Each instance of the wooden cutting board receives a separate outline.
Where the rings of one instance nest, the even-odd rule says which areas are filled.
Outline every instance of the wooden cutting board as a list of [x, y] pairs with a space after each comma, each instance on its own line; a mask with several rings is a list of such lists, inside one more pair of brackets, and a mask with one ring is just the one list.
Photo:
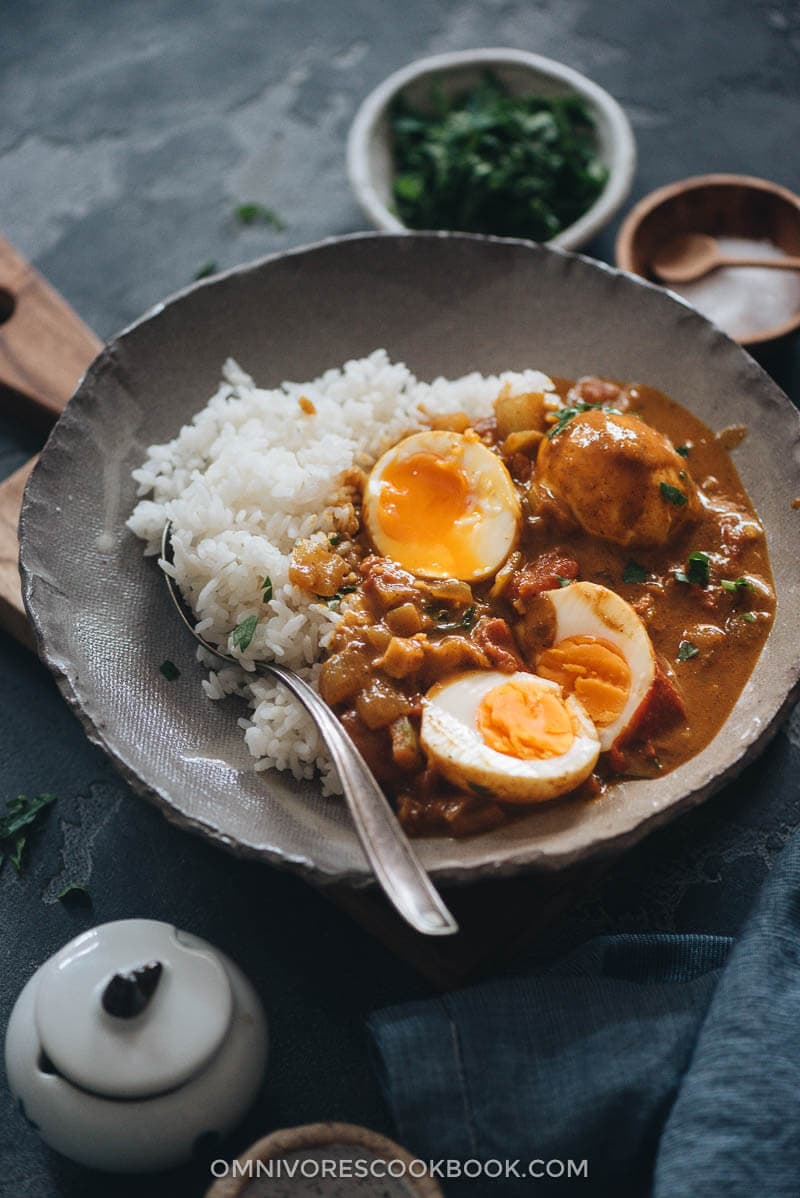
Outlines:
[[[85, 371], [100, 349], [102, 344], [61, 297], [6, 240], [0, 239], [0, 386], [5, 410], [46, 430], [56, 421]], [[23, 608], [19, 582], [17, 528], [25, 483], [36, 461], [32, 459], [0, 485], [0, 625], [23, 643], [33, 648], [33, 639]]]
[[[556, 920], [597, 877], [602, 868], [595, 866], [551, 875], [521, 876], [499, 881], [485, 881], [447, 891], [447, 901], [461, 926], [458, 935], [444, 938], [423, 937], [412, 931], [392, 909], [377, 889], [359, 890], [338, 886], [325, 888], [324, 893], [392, 951], [441, 989], [449, 988], [496, 966]], [[7, 412], [47, 430], [56, 421], [92, 360], [102, 344], [64, 300], [7, 241], [0, 239], [0, 396]], [[0, 626], [29, 648], [35, 647], [22, 602], [19, 577], [17, 531], [24, 487], [34, 465], [35, 457], [0, 485]]]

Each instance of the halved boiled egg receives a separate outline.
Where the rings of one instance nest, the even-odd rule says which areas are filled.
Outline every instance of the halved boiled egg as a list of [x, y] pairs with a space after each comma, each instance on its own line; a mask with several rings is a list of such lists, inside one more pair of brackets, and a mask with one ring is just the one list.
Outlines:
[[555, 611], [555, 635], [552, 645], [541, 652], [536, 659], [536, 673], [559, 684], [565, 695], [574, 695], [580, 702], [597, 729], [602, 750], [607, 752], [627, 729], [656, 682], [657, 666], [654, 650], [645, 626], [631, 606], [616, 593], [600, 585], [588, 582], [577, 582], [560, 589], [545, 592]]
[[421, 743], [430, 761], [456, 786], [479, 793], [487, 791], [504, 802], [525, 804], [551, 799], [574, 789], [591, 773], [601, 751], [596, 730], [575, 697], [563, 697], [559, 685], [527, 672], [510, 674], [492, 671], [474, 671], [446, 680], [433, 687], [426, 697], [421, 726]]
[[472, 433], [462, 434], [444, 430], [427, 430], [408, 437], [386, 452], [375, 465], [365, 488], [363, 510], [368, 533], [379, 552], [422, 578], [454, 578], [470, 582], [492, 576], [507, 558], [516, 541], [521, 521], [520, 505], [514, 485], [502, 461]]

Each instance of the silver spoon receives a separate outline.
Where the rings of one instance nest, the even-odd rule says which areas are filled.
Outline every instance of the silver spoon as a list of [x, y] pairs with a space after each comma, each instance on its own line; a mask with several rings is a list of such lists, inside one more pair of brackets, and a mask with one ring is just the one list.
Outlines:
[[[256, 673], [276, 678], [291, 691], [314, 720], [338, 773], [346, 801], [363, 849], [386, 896], [406, 921], [418, 931], [428, 935], [446, 935], [458, 932], [459, 928], [422, 866], [369, 767], [334, 713], [313, 688], [291, 669], [265, 661], [254, 662]], [[236, 658], [221, 651], [196, 632], [189, 611], [174, 579], [164, 571], [170, 596], [181, 618], [197, 641], [207, 650], [223, 660], [239, 665]], [[171, 536], [172, 524], [167, 522], [162, 539], [162, 559], [170, 564], [173, 559]]]

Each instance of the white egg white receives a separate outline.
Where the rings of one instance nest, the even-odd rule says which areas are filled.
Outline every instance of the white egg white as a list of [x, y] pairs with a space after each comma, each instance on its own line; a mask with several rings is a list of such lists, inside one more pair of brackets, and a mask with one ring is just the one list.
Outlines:
[[555, 608], [556, 620], [554, 644], [571, 637], [582, 636], [594, 637], [607, 641], [621, 652], [627, 663], [631, 677], [630, 690], [625, 705], [615, 721], [597, 730], [602, 751], [608, 751], [628, 726], [653, 685], [656, 673], [656, 658], [647, 630], [637, 613], [622, 597], [605, 587], [589, 582], [578, 582], [545, 593]]
[[600, 746], [596, 730], [579, 702], [571, 697], [565, 700], [577, 730], [569, 750], [560, 756], [543, 759], [519, 759], [495, 750], [485, 743], [477, 725], [477, 712], [482, 699], [492, 689], [513, 679], [534, 680], [537, 685], [561, 695], [559, 684], [522, 672], [510, 674], [493, 671], [473, 671], [438, 684], [427, 695], [422, 717], [421, 743], [429, 759], [449, 781], [460, 788], [492, 796], [504, 802], [524, 804], [552, 799], [573, 789], [589, 776], [599, 756]]

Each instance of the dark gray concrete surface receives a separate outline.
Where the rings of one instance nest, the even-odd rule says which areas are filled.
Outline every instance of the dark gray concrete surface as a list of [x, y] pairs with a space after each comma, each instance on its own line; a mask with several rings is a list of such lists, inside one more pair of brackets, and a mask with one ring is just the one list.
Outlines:
[[[665, 5], [659, 0], [537, 0], [531, 3], [338, 0], [5, 0], [0, 15], [0, 230], [40, 267], [101, 337], [110, 335], [158, 299], [186, 284], [208, 259], [222, 268], [271, 251], [364, 226], [346, 185], [343, 143], [359, 98], [390, 71], [423, 53], [485, 45], [509, 45], [550, 54], [588, 73], [618, 97], [633, 119], [641, 158], [632, 199], [667, 181], [715, 169], [753, 173], [800, 190], [800, 8], [787, 0], [703, 0]], [[240, 863], [175, 830], [130, 792], [87, 741], [45, 672], [27, 653], [0, 635], [0, 797], [50, 790], [59, 796], [19, 878], [7, 864], [0, 875], [0, 1019], [4, 1025], [16, 994], [38, 963], [74, 934], [97, 922], [134, 915], [169, 919], [211, 939], [236, 958], [257, 984], [271, 1019], [273, 1050], [266, 1086], [255, 1110], [226, 1147], [227, 1154], [274, 1127], [327, 1118], [347, 1119], [391, 1132], [364, 1042], [363, 1015], [379, 1005], [426, 992], [424, 984], [302, 882], [252, 864]], [[796, 714], [761, 759], [720, 797], [635, 850], [535, 951], [551, 953], [599, 930], [688, 930], [735, 933], [775, 854], [799, 822], [800, 720]], [[201, 1167], [145, 1181], [112, 1180], [80, 1170], [47, 1151], [18, 1115], [0, 1086], [0, 1196], [201, 1195], [209, 1178]], [[0, 416], [0, 475], [9, 472], [38, 446], [36, 435]], [[244, 200], [268, 204], [284, 218], [286, 229], [238, 228], [232, 212]], [[798, 399], [797, 351], [769, 363], [777, 378]], [[55, 897], [69, 880], [87, 883], [92, 899], [63, 904]], [[612, 259], [613, 226], [588, 251]]]

